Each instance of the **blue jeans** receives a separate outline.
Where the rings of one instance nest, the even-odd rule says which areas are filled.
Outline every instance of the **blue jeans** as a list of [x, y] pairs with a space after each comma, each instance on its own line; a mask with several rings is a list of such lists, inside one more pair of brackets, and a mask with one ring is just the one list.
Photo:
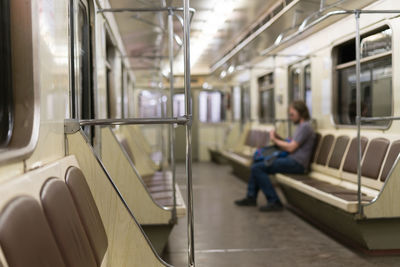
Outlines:
[[268, 174], [283, 173], [300, 174], [304, 174], [305, 170], [303, 166], [289, 156], [288, 157], [275, 159], [273, 163], [269, 166], [266, 166], [264, 162], [258, 162], [254, 163], [251, 167], [251, 175], [250, 179], [248, 183], [248, 188], [247, 197], [252, 198], [257, 198], [258, 192], [261, 188], [267, 199], [268, 203], [275, 203], [280, 201], [278, 196], [271, 182]]

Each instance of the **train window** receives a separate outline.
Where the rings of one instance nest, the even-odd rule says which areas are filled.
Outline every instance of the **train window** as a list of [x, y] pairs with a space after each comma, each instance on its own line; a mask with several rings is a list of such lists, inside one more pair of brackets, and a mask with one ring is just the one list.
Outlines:
[[250, 88], [250, 84], [248, 83], [246, 83], [241, 86], [241, 109], [240, 107], [241, 115], [241, 120], [242, 124], [246, 123], [246, 122], [250, 121], [251, 115], [251, 107]]
[[[387, 26], [371, 33], [361, 36], [362, 57], [361, 62], [361, 112], [363, 117], [371, 117], [390, 116], [392, 113], [392, 68], [391, 45], [391, 31]], [[356, 74], [355, 65], [355, 60], [336, 65], [336, 84], [337, 88], [335, 117], [336, 123], [344, 125], [355, 125], [356, 121]], [[344, 49], [354, 49], [355, 45], [351, 48], [349, 43], [336, 47], [335, 53], [337, 62], [343, 62], [342, 55], [346, 54]], [[370, 125], [375, 126], [385, 127], [390, 123], [384, 121], [371, 123]]]
[[260, 97], [260, 106], [259, 111], [260, 117], [260, 121], [266, 123], [273, 123], [275, 118], [275, 114], [274, 93], [274, 78], [273, 73], [270, 73], [266, 75], [259, 78], [258, 81]]
[[224, 103], [224, 98], [222, 93], [218, 91], [211, 91], [213, 92], [206, 91], [202, 91], [199, 95], [199, 118], [200, 122], [209, 123], [217, 123], [223, 121], [225, 118], [225, 111], [226, 107]]
[[162, 116], [166, 114], [166, 105], [167, 97], [159, 92], [157, 92], [146, 90], [144, 90], [139, 93], [139, 101], [138, 105], [139, 111], [139, 117], [145, 118], [164, 117]]
[[309, 64], [305, 66], [304, 71], [304, 100], [309, 110], [310, 116], [312, 116], [312, 103], [311, 78], [311, 64], [310, 66]]
[[233, 120], [236, 121], [240, 121], [241, 109], [241, 90], [240, 86], [234, 86], [232, 92], [233, 90]]
[[[91, 34], [92, 32], [90, 20], [90, 13], [89, 2], [85, 0], [70, 1], [70, 21], [71, 63], [71, 117], [78, 119], [94, 119], [94, 100], [93, 81], [92, 70], [93, 72], [91, 41], [92, 39]], [[93, 143], [94, 133], [93, 127], [85, 126], [83, 129], [86, 134]]]
[[107, 117], [110, 118], [115, 118], [116, 116], [116, 109], [115, 92], [116, 94], [114, 79], [113, 74], [114, 76], [113, 68], [115, 53], [116, 53], [114, 44], [113, 43], [109, 33], [106, 30], [106, 55], [105, 59], [106, 71], [106, 81], [107, 103]]
[[296, 100], [303, 100], [306, 104], [311, 114], [312, 109], [311, 80], [311, 66], [308, 59], [298, 63], [294, 65], [289, 68], [289, 102]]
[[34, 150], [39, 137], [40, 119], [40, 106], [39, 97], [40, 93], [38, 83], [38, 74], [33, 71], [38, 63], [34, 59], [34, 53], [38, 52], [34, 47], [34, 43], [32, 37], [32, 1], [18, 0], [1, 0], [0, 5], [0, 88], [1, 93], [0, 102], [0, 162], [10, 162], [27, 158]]
[[184, 116], [185, 114], [185, 95], [183, 94], [175, 94], [173, 97], [173, 116], [176, 117]]
[[7, 147], [11, 138], [13, 126], [13, 119], [14, 115], [13, 108], [13, 97], [11, 67], [11, 51], [10, 28], [10, 12], [9, 1], [1, 1], [0, 6], [0, 40], [2, 40], [0, 43], [0, 54], [2, 59], [0, 62], [0, 87], [2, 91], [2, 96], [0, 99], [0, 148]]

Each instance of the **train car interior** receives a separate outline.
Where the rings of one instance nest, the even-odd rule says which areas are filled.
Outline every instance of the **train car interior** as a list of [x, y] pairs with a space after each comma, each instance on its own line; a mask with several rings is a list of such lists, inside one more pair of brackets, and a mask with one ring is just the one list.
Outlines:
[[0, 267], [85, 266], [117, 267], [126, 266], [152, 267], [159, 266], [400, 266], [400, 75], [396, 75], [400, 58], [400, 2], [394, 0], [58, 0], [0, 0], [0, 248]]

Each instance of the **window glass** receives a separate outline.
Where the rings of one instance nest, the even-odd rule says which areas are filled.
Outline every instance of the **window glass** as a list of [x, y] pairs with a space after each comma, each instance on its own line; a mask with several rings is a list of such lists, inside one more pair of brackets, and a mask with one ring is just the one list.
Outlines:
[[[361, 113], [362, 117], [369, 117], [390, 116], [392, 112], [392, 64], [391, 57], [385, 57], [378, 60], [367, 62], [362, 64], [361, 73]], [[340, 124], [355, 124], [356, 112], [356, 74], [354, 66], [338, 71], [339, 81], [340, 81], [338, 91], [338, 116]], [[388, 122], [375, 122], [374, 125], [384, 126]]]
[[241, 112], [241, 89], [239, 86], [235, 86], [233, 89], [233, 117], [234, 121], [238, 121], [240, 120]]
[[173, 97], [173, 109], [174, 107], [173, 116], [176, 117], [180, 117], [185, 115], [185, 95], [183, 94], [175, 94]]
[[[361, 43], [363, 60], [361, 64], [361, 117], [371, 117], [392, 116], [392, 73], [391, 38], [392, 32], [387, 26], [362, 36]], [[346, 125], [356, 125], [356, 65], [355, 61], [349, 62], [345, 66], [338, 63], [345, 61], [341, 57], [347, 54], [346, 49], [354, 49], [355, 45], [351, 46], [349, 45], [354, 39], [344, 44], [336, 47], [336, 51], [338, 66], [336, 66], [337, 87], [336, 114], [335, 113], [336, 123]], [[388, 121], [370, 122], [369, 125], [385, 127], [391, 122]]]
[[274, 111], [274, 95], [273, 90], [267, 90], [261, 92], [261, 117], [260, 117], [263, 122], [270, 122], [270, 123], [274, 121], [274, 116], [275, 118]]
[[91, 69], [90, 58], [91, 60], [90, 51], [90, 34], [88, 16], [88, 12], [87, 8], [84, 3], [80, 1], [78, 11], [78, 39], [79, 63], [80, 69], [78, 89], [80, 93], [79, 102], [79, 106], [81, 111], [80, 116], [83, 119], [92, 119], [94, 114], [93, 109], [93, 92], [91, 86]]
[[210, 122], [215, 123], [220, 122], [224, 120], [224, 115], [222, 111], [224, 110], [225, 105], [223, 105], [223, 94], [220, 92], [206, 92], [204, 91], [199, 93], [199, 120], [202, 122]]
[[[153, 118], [158, 117], [158, 118], [162, 117], [163, 114], [166, 114], [166, 105], [167, 97], [158, 92], [154, 92], [146, 90], [143, 90], [139, 95], [139, 117], [146, 118]], [[162, 109], [163, 107], [164, 111]]]
[[390, 52], [392, 49], [392, 31], [389, 27], [389, 29], [382, 30], [382, 31], [367, 37], [363, 38], [361, 45], [362, 57], [368, 57], [387, 52]]
[[258, 79], [260, 100], [260, 109], [259, 107], [260, 115], [260, 121], [263, 122], [270, 123], [274, 122], [275, 116], [274, 93], [274, 80], [273, 73], [270, 73]]
[[290, 102], [292, 102], [294, 100], [301, 100], [302, 98], [301, 90], [300, 85], [301, 70], [298, 66], [297, 68], [293, 68], [290, 73], [291, 77], [291, 85], [290, 89], [291, 89], [289, 93], [290, 93]]
[[251, 115], [251, 106], [250, 89], [250, 85], [248, 84], [244, 84], [246, 85], [242, 85], [241, 90], [241, 119], [242, 123], [246, 123], [246, 122], [250, 121]]
[[309, 110], [310, 116], [312, 116], [312, 100], [311, 81], [311, 67], [310, 65], [306, 65], [304, 69], [304, 87], [305, 91], [304, 96], [304, 100]]
[[13, 124], [13, 98], [11, 68], [11, 54], [10, 31], [10, 16], [9, 1], [5, 0], [0, 2], [0, 53], [1, 57], [0, 64], [0, 86], [2, 94], [0, 98], [0, 148], [6, 147], [10, 141], [12, 132]]

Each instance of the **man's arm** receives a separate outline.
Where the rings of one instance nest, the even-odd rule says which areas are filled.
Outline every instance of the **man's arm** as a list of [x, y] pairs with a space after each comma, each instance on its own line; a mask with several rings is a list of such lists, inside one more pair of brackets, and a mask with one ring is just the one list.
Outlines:
[[271, 140], [281, 149], [290, 153], [293, 153], [299, 146], [299, 144], [294, 140], [293, 139], [290, 143], [286, 141], [277, 139], [278, 138], [275, 138]]

